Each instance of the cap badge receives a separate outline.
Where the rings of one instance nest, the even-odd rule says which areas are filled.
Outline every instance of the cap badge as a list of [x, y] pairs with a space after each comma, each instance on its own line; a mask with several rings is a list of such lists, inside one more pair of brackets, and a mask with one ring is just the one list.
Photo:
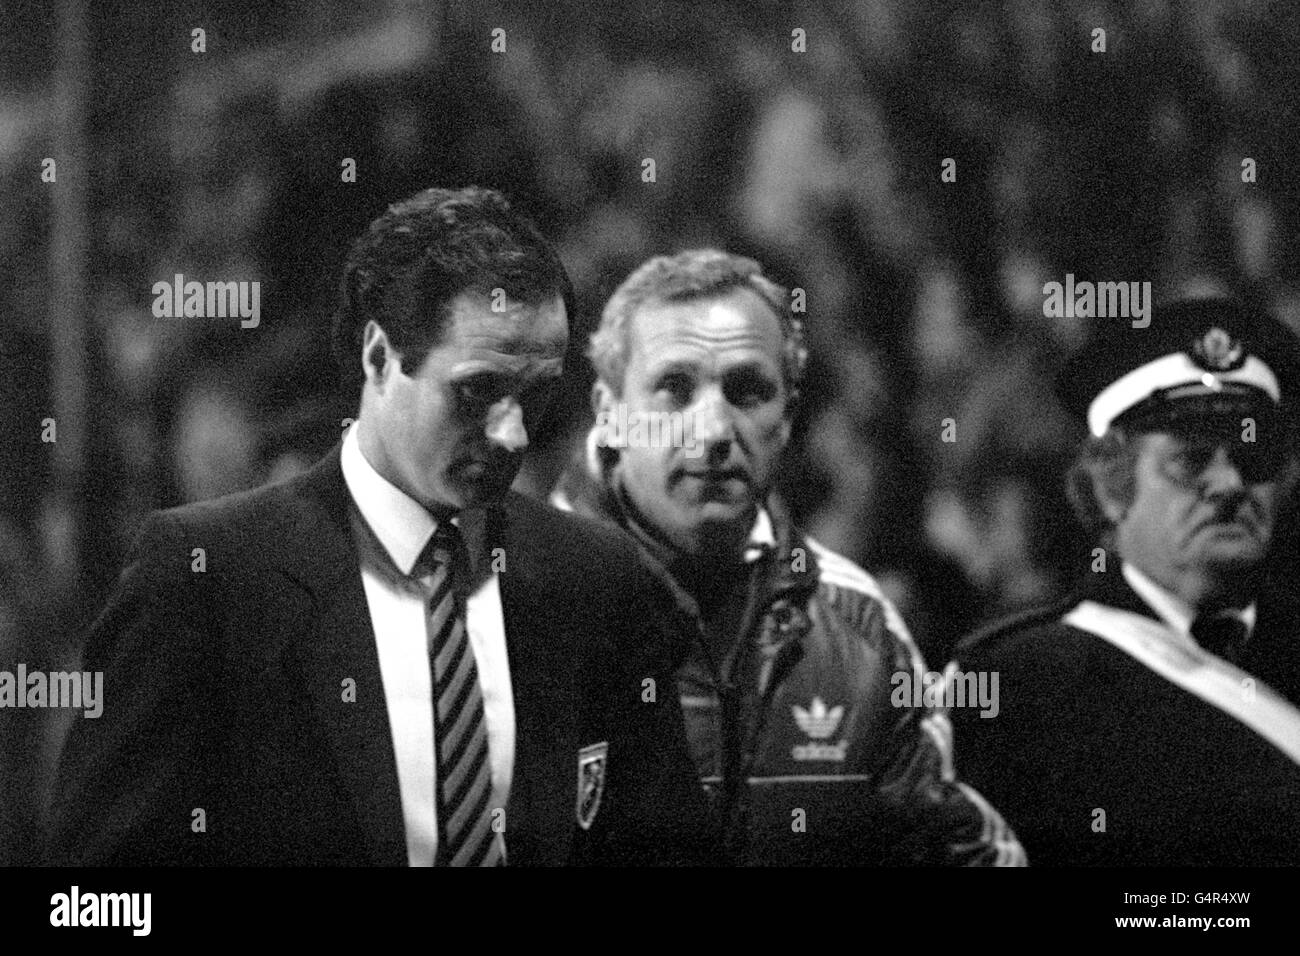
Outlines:
[[1219, 327], [1214, 326], [1192, 344], [1191, 354], [1195, 362], [1203, 368], [1210, 371], [1227, 371], [1238, 367], [1243, 363], [1245, 356], [1245, 349], [1241, 342]]

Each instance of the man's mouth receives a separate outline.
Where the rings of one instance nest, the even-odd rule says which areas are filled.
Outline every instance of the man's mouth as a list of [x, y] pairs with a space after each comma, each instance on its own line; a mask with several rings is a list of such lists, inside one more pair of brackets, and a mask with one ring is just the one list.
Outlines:
[[722, 468], [720, 469], [692, 469], [683, 471], [684, 477], [691, 477], [706, 483], [721, 483], [729, 481], [747, 481], [747, 476], [741, 468]]
[[1233, 515], [1216, 515], [1202, 522], [1196, 530], [1201, 531], [1209, 530], [1221, 533], [1225, 532], [1254, 533], [1256, 526], [1256, 522], [1248, 512], [1241, 512]]

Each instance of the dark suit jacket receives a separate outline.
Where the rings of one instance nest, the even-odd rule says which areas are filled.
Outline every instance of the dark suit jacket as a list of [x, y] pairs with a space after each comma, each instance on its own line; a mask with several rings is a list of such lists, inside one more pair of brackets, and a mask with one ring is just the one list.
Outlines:
[[[373, 633], [348, 518], [349, 499], [336, 447], [318, 466], [285, 483], [155, 514], [147, 521], [114, 595], [89, 634], [82, 667], [105, 672], [103, 716], [77, 719], [64, 750], [53, 808], [49, 860], [69, 864], [405, 865], [406, 849], [394, 753]], [[685, 863], [708, 859], [711, 835], [683, 732], [663, 627], [667, 598], [622, 537], [513, 494], [487, 516], [489, 544], [505, 550], [500, 583], [516, 712], [516, 756], [504, 830], [511, 865]], [[590, 830], [577, 827], [578, 750], [601, 741], [609, 743], [603, 799]], [[206, 571], [195, 571], [195, 548], [203, 548]], [[355, 702], [344, 701], [346, 680], [355, 680]], [[646, 679], [654, 681], [656, 703], [645, 702]]]
[[[1107, 573], [1092, 575], [1081, 592], [1056, 607], [1002, 622], [964, 641], [956, 651], [960, 669], [998, 671], [1000, 707], [997, 717], [981, 718], [975, 708], [954, 709], [956, 751], [964, 777], [1002, 811], [1024, 845], [1031, 865], [1227, 865], [1300, 864], [1300, 768], [1281, 750], [1239, 721], [1162, 677], [1096, 635], [1063, 623], [1061, 617], [1084, 598], [1159, 620], [1157, 615], [1128, 585], [1116, 564]], [[1286, 695], [1293, 689], [1296, 632], [1274, 602], [1261, 600], [1257, 625], [1240, 666]], [[1104, 811], [1104, 832], [1097, 830], [1098, 810]]]

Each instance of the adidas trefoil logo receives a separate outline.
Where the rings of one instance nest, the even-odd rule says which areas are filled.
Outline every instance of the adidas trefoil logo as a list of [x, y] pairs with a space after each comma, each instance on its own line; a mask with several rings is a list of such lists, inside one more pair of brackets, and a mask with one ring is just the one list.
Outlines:
[[843, 714], [843, 706], [838, 706], [828, 709], [820, 697], [815, 696], [808, 710], [796, 704], [792, 708], [796, 722], [800, 729], [814, 740], [823, 740], [833, 735], [838, 727]]
[[792, 758], [797, 761], [818, 760], [842, 762], [846, 759], [847, 743], [844, 739], [835, 744], [822, 742], [836, 733], [844, 713], [844, 706], [827, 707], [820, 697], [815, 696], [807, 710], [795, 704], [791, 709], [798, 727], [810, 738], [808, 743], [796, 745], [792, 748]]

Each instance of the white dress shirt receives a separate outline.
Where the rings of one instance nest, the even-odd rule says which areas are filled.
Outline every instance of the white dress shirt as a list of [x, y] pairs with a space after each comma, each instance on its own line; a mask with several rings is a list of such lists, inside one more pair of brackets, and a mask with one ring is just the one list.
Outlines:
[[[410, 866], [432, 866], [437, 848], [436, 771], [431, 667], [426, 628], [425, 590], [410, 573], [437, 525], [427, 510], [376, 472], [360, 448], [355, 423], [342, 441], [341, 462], [344, 479], [359, 513], [401, 576], [368, 559], [364, 547], [360, 571], [374, 632], [396, 760]], [[504, 810], [509, 796], [515, 748], [515, 716], [498, 576], [494, 571], [467, 596], [466, 625], [484, 702], [492, 785], [491, 808]], [[467, 545], [473, 554], [477, 542], [466, 533]], [[461, 527], [460, 516], [452, 522]]]

